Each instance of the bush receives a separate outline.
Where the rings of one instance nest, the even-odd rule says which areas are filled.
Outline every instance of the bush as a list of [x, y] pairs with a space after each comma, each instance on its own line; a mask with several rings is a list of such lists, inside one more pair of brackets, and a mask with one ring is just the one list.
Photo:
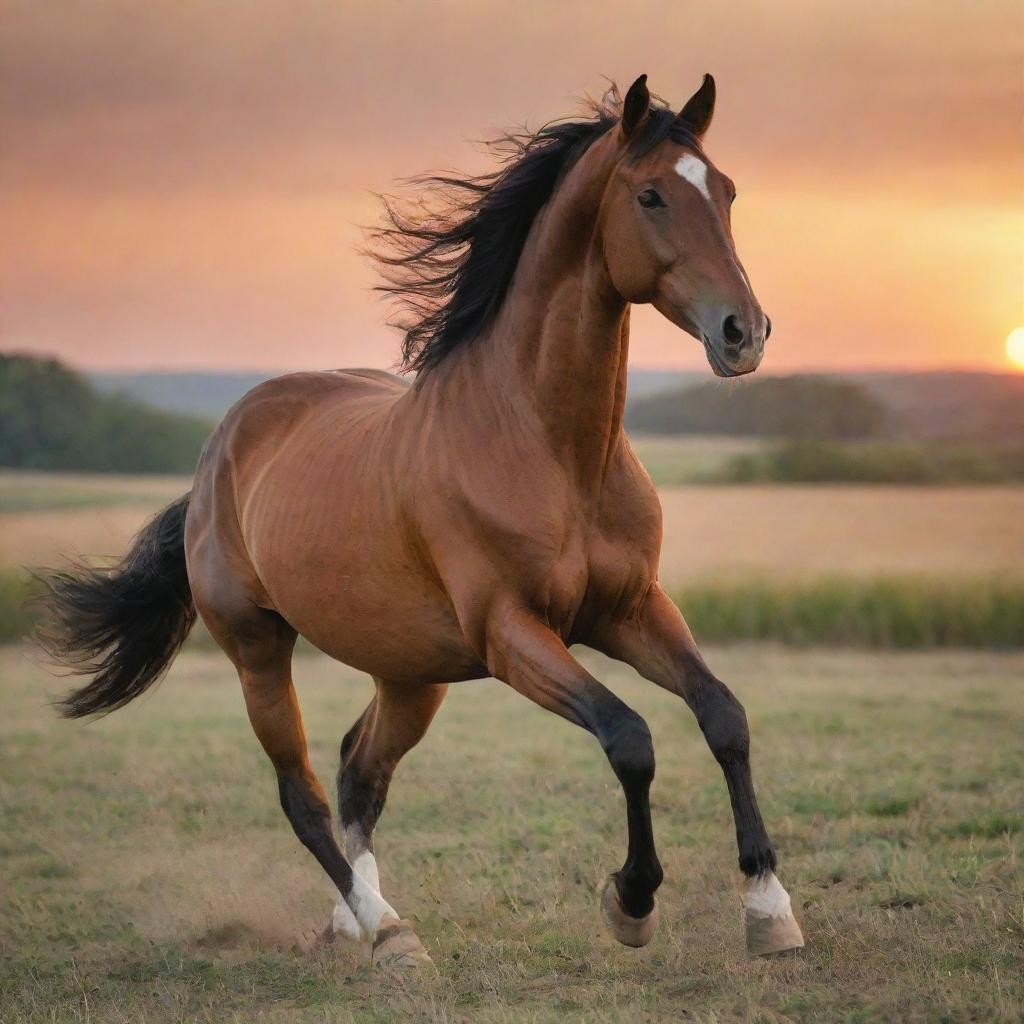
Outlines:
[[845, 444], [829, 441], [791, 441], [766, 450], [734, 456], [712, 476], [714, 482], [746, 483], [755, 482], [804, 483], [851, 482], [894, 484], [1010, 483], [1024, 480], [1024, 449], [1012, 447], [903, 444]]

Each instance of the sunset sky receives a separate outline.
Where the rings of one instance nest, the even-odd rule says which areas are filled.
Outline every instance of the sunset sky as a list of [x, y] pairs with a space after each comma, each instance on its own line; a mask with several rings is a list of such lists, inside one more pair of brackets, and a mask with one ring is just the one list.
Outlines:
[[[647, 72], [651, 88], [679, 105], [710, 70], [718, 81], [720, 105], [705, 148], [740, 187], [733, 218], [739, 249], [760, 300], [776, 325], [763, 367], [778, 372], [810, 368], [1007, 368], [1003, 340], [1024, 318], [1024, 142], [1021, 135], [1024, 8], [1017, 0], [906, 0], [902, 3], [796, 2], [446, 2], [267, 0], [7, 1], [0, 22], [0, 349], [51, 353], [89, 368], [288, 368], [394, 364], [399, 337], [384, 325], [388, 308], [370, 292], [374, 273], [356, 252], [362, 226], [377, 219], [373, 190], [391, 190], [394, 179], [428, 169], [486, 167], [472, 141], [524, 120], [531, 127], [574, 111], [574, 97]], [[699, 344], [644, 309], [634, 318], [633, 365], [694, 368], [704, 364]]]

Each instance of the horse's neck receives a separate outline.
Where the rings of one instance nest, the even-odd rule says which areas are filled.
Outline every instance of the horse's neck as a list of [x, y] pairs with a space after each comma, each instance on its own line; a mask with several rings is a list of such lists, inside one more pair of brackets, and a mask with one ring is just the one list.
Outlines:
[[585, 490], [599, 489], [620, 439], [625, 398], [628, 345], [628, 307], [610, 285], [596, 228], [599, 208], [614, 154], [610, 139], [601, 139], [572, 170], [532, 228], [502, 312], [488, 337], [481, 371], [492, 376], [507, 398], [532, 406], [546, 436], [547, 446]]

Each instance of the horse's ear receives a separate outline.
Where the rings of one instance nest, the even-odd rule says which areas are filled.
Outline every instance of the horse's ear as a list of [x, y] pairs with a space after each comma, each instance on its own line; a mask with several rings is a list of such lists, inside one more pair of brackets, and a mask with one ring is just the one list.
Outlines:
[[628, 139], [646, 119], [650, 108], [650, 94], [646, 84], [647, 74], [642, 74], [630, 87], [623, 102], [622, 121], [622, 131]]
[[714, 111], [716, 96], [716, 88], [714, 78], [709, 74], [705, 74], [701, 86], [687, 102], [677, 116], [676, 121], [697, 138], [703, 137], [711, 122]]

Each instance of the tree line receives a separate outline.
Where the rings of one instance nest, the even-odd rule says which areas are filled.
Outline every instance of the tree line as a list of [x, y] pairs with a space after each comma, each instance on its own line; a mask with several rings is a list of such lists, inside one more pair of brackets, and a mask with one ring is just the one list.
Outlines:
[[203, 419], [159, 411], [123, 395], [100, 395], [83, 376], [55, 360], [22, 355], [0, 355], [0, 462], [2, 466], [22, 469], [138, 473], [192, 473], [213, 424]]
[[885, 406], [863, 387], [855, 382], [816, 375], [796, 375], [787, 377], [755, 377], [730, 384], [714, 381], [656, 394], [629, 404], [626, 414], [626, 429], [639, 433], [674, 435], [745, 436], [773, 438], [851, 440], [879, 436], [886, 427], [887, 414]]

